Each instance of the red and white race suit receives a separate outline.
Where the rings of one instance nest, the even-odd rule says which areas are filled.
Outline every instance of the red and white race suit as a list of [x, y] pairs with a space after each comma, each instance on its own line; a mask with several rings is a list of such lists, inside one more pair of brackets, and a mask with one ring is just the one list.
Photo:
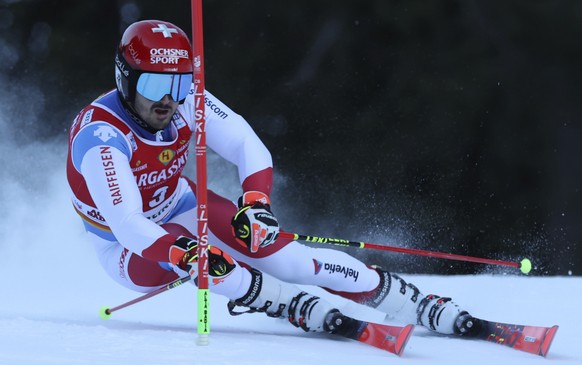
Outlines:
[[[134, 290], [147, 292], [164, 285], [177, 278], [176, 268], [168, 262], [169, 248], [181, 234], [193, 237], [197, 233], [195, 183], [181, 174], [188, 159], [188, 150], [194, 126], [192, 93], [178, 109], [168, 127], [154, 134], [141, 127], [135, 116], [125, 108], [115, 89], [95, 100], [77, 115], [70, 130], [67, 172], [74, 208], [82, 219], [102, 265], [110, 276], [123, 285]], [[379, 283], [378, 273], [357, 260], [337, 250], [311, 248], [294, 241], [281, 239], [253, 254], [234, 240], [230, 223], [238, 208], [234, 203], [208, 190], [209, 243], [228, 253], [235, 259], [288, 282], [317, 285], [337, 291], [362, 292], [374, 289]], [[206, 90], [206, 134], [208, 147], [237, 167], [243, 192], [254, 190], [270, 195], [272, 187], [272, 161], [270, 153], [246, 121]], [[210, 288], [215, 292], [226, 295], [232, 299], [241, 297], [249, 287], [249, 275]]]

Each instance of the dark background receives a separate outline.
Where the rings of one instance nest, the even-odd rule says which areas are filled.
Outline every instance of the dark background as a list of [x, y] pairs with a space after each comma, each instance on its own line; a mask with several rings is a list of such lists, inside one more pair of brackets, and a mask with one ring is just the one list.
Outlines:
[[[577, 0], [519, 1], [393, 1], [389, 0], [281, 1], [204, 1], [206, 87], [250, 122], [273, 153], [277, 174], [273, 206], [284, 228], [296, 232], [513, 261], [531, 257], [536, 275], [582, 275], [581, 237], [582, 127], [580, 120], [582, 45], [582, 2]], [[2, 1], [0, 7], [0, 71], [3, 88], [11, 93], [2, 103], [10, 105], [8, 116], [37, 140], [60, 139], [65, 146], [67, 129], [76, 112], [102, 92], [114, 87], [113, 52], [125, 27], [135, 20], [158, 18], [172, 22], [191, 34], [190, 1], [77, 1]], [[350, 249], [352, 253], [396, 271], [457, 274], [479, 272], [510, 274], [516, 270], [405, 255]]]

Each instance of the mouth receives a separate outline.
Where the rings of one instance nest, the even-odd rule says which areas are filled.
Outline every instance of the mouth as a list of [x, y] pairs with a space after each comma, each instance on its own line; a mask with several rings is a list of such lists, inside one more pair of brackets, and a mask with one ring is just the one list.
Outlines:
[[166, 118], [171, 112], [171, 108], [159, 107], [155, 107], [157, 108], [153, 108], [154, 113], [160, 118]]

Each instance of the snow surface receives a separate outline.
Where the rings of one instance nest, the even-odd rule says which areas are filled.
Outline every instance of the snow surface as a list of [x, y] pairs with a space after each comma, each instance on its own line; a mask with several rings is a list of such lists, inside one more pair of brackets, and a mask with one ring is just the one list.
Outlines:
[[[196, 289], [188, 284], [114, 313], [109, 321], [100, 320], [98, 313], [102, 306], [115, 306], [141, 295], [123, 288], [105, 276], [85, 239], [82, 227], [70, 204], [64, 169], [66, 140], [64, 136], [58, 145], [38, 143], [18, 147], [18, 151], [5, 140], [0, 145], [3, 166], [8, 173], [1, 177], [0, 203], [5, 208], [0, 226], [0, 287], [2, 291], [0, 309], [0, 364], [75, 364], [124, 364], [238, 364], [382, 364], [386, 363], [419, 364], [582, 364], [582, 338], [580, 309], [582, 301], [582, 277], [530, 277], [515, 275], [444, 276], [404, 275], [426, 293], [431, 292], [453, 297], [476, 316], [504, 322], [546, 326], [561, 325], [549, 355], [545, 358], [489, 343], [439, 336], [417, 326], [402, 357], [353, 341], [324, 334], [305, 333], [284, 321], [256, 314], [231, 317], [227, 312], [225, 298], [211, 295], [211, 326], [210, 345], [196, 346]], [[332, 298], [344, 313], [366, 320], [381, 320], [384, 315], [338, 298]], [[22, 172], [23, 158], [32, 169]], [[34, 167], [43, 171], [40, 176], [33, 173]], [[327, 296], [316, 288], [311, 290]]]

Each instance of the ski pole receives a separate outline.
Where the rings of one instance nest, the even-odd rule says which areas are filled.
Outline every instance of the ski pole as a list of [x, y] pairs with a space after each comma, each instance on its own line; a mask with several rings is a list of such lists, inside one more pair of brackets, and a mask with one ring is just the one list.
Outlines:
[[151, 292], [132, 300], [112, 308], [105, 306], [100, 309], [100, 317], [103, 319], [109, 319], [112, 313], [119, 310], [150, 298], [169, 290], [177, 287], [187, 282], [191, 279], [190, 276], [177, 279], [166, 285]]
[[343, 239], [311, 236], [281, 231], [278, 237], [314, 243], [328, 244], [346, 247], [354, 247], [364, 249], [371, 249], [389, 251], [431, 257], [468, 262], [470, 262], [515, 267], [520, 269], [522, 273], [527, 274], [531, 271], [532, 266], [531, 262], [527, 257], [518, 262], [514, 262], [475, 257], [446, 253], [416, 249], [405, 248], [362, 242], [352, 241]]

